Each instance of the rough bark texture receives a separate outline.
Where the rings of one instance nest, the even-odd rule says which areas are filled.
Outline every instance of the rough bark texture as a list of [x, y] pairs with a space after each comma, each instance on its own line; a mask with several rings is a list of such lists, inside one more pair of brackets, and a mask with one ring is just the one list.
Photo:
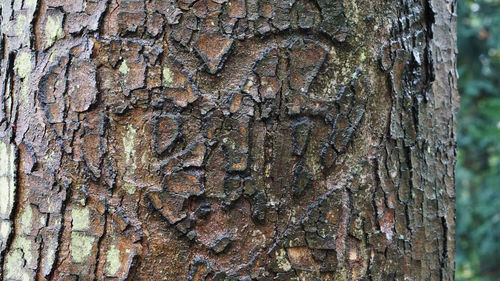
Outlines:
[[338, 0], [5, 0], [1, 2], [0, 73], [0, 271], [3, 280], [453, 280], [454, 267], [454, 212], [455, 114], [457, 103], [455, 61], [455, 1], [447, 0], [342, 1]]

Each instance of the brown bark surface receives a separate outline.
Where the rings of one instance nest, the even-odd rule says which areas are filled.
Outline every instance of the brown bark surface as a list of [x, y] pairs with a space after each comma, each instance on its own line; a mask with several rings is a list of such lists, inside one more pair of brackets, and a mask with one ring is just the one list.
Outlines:
[[455, 59], [455, 2], [451, 0], [348, 1], [327, 0], [3, 0], [1, 4], [0, 65], [0, 273], [3, 280], [454, 280], [454, 215], [455, 113], [457, 105]]

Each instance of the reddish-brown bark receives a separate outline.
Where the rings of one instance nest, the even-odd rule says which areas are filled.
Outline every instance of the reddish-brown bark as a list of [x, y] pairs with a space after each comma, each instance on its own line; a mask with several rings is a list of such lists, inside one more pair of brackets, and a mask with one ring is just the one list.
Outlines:
[[1, 88], [0, 111], [0, 272], [3, 280], [453, 280], [454, 265], [454, 213], [455, 113], [457, 104], [455, 58], [455, 1], [225, 0], [125, 0], [109, 1], [87, 0], [8, 0], [1, 2], [0, 71]]

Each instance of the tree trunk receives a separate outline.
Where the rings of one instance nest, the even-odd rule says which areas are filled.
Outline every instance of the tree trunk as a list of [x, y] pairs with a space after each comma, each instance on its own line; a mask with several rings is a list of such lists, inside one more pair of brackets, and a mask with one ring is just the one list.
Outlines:
[[0, 256], [2, 280], [454, 280], [454, 207], [455, 115], [457, 103], [455, 60], [455, 2], [451, 0], [348, 1], [334, 0], [167, 0], [5, 0], [1, 2], [0, 197]]

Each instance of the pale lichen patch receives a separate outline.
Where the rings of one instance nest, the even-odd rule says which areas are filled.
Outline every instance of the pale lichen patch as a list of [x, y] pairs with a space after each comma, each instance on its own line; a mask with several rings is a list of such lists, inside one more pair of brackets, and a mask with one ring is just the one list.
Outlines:
[[120, 251], [115, 245], [111, 245], [106, 257], [107, 266], [106, 269], [108, 275], [111, 276], [116, 276], [116, 274], [120, 268], [121, 267], [120, 256]]
[[[133, 126], [129, 124], [127, 127], [127, 131], [123, 138], [123, 146], [125, 154], [126, 173], [124, 174], [127, 176], [133, 175], [137, 167], [135, 160], [136, 158], [136, 151], [134, 147], [135, 139], [137, 134], [137, 130]], [[131, 194], [135, 193], [135, 185], [129, 182], [125, 182], [124, 187], [130, 195]]]
[[27, 9], [33, 10], [35, 9], [38, 2], [37, 0], [25, 0], [24, 3], [23, 7]]
[[360, 59], [362, 62], [366, 60], [366, 56], [365, 52], [362, 51], [360, 55]]
[[32, 271], [28, 268], [33, 268], [33, 266], [36, 266], [36, 261], [38, 257], [33, 256], [33, 254], [35, 247], [32, 240], [27, 237], [23, 235], [18, 235], [15, 239], [11, 249], [6, 257], [4, 265], [4, 276], [5, 280], [34, 280], [32, 276], [31, 279], [29, 272]]
[[281, 250], [277, 251], [276, 258], [278, 267], [282, 270], [286, 272], [291, 270], [291, 265], [287, 257], [286, 256], [286, 251], [283, 249], [279, 249]]
[[10, 251], [6, 258], [5, 265], [4, 264], [5, 275], [4, 277], [8, 280], [17, 280], [17, 279], [21, 274], [21, 270], [26, 262], [23, 257], [23, 253], [22, 250], [18, 249], [13, 249], [15, 250]]
[[[59, 237], [59, 233], [56, 231], [51, 231], [47, 233], [47, 234], [43, 236], [43, 245], [40, 252], [40, 258], [41, 256], [40, 265], [40, 269], [44, 276], [48, 276], [51, 272], [60, 246]], [[61, 223], [61, 219], [55, 219], [51, 225], [51, 223], [47, 224], [54, 229], [59, 229]]]
[[25, 31], [27, 19], [25, 15], [23, 14], [19, 14], [16, 20], [16, 27], [15, 31], [17, 36], [22, 37]]
[[22, 250], [24, 254], [23, 257], [26, 261], [27, 264], [34, 264], [35, 261], [31, 251], [32, 251], [32, 240], [29, 239], [25, 236], [17, 236], [14, 242], [14, 248], [17, 248]]
[[8, 199], [10, 196], [11, 185], [8, 178], [4, 176], [0, 176], [0, 196], [3, 200], [0, 200], [0, 214], [2, 218], [7, 219], [9, 216], [11, 209], [12, 202]]
[[127, 192], [129, 194], [134, 194], [136, 190], [135, 184], [134, 183], [126, 182], [124, 184], [124, 188]]
[[135, 152], [134, 144], [137, 131], [133, 126], [129, 124], [127, 127], [127, 132], [123, 138], [123, 144], [125, 155], [125, 160], [127, 165], [131, 165], [132, 169], [134, 170], [136, 169], [135, 158], [136, 150]]
[[174, 79], [174, 75], [172, 71], [167, 67], [169, 66], [164, 66], [163, 71], [163, 86], [165, 87], [169, 87], [172, 83]]
[[47, 48], [53, 45], [55, 41], [64, 37], [64, 31], [62, 27], [63, 15], [59, 15], [48, 16], [45, 28], [46, 46]]
[[15, 168], [14, 164], [15, 154], [15, 147], [7, 142], [5, 141], [0, 141], [0, 198], [2, 198], [0, 201], [0, 218], [7, 219], [9, 218], [11, 213], [13, 204], [15, 191], [14, 178]]
[[7, 220], [4, 220], [0, 222], [0, 240], [2, 243], [7, 240], [8, 237], [10, 233], [11, 227], [11, 222]]
[[12, 225], [10, 218], [13, 207], [15, 192], [14, 176], [15, 174], [15, 147], [12, 145], [6, 140], [0, 140], [0, 212], [0, 219], [2, 219], [0, 223], [0, 250], [2, 251], [6, 248], [7, 241], [12, 230]]
[[17, 57], [15, 61], [14, 69], [15, 69], [17, 73], [20, 78], [25, 78], [31, 73], [32, 65], [31, 59], [32, 57], [30, 53], [26, 52], [21, 52]]
[[84, 231], [89, 230], [89, 209], [87, 208], [74, 208], [72, 211], [72, 219], [73, 231]]
[[28, 205], [25, 209], [21, 215], [20, 219], [21, 227], [21, 231], [26, 234], [28, 234], [30, 233], [32, 229], [33, 219], [33, 212], [31, 206]]
[[81, 263], [85, 261], [89, 257], [92, 252], [93, 245], [95, 240], [95, 237], [85, 234], [77, 232], [72, 232], [71, 237], [71, 255], [73, 263]]
[[130, 69], [127, 64], [126, 60], [123, 60], [121, 64], [120, 63], [119, 72], [122, 73], [124, 75], [128, 74], [130, 70]]

